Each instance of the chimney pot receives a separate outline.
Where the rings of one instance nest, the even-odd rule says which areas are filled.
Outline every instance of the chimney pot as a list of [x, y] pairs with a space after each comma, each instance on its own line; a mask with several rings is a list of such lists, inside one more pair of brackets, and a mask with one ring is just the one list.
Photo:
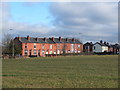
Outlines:
[[18, 40], [21, 40], [21, 37], [18, 36]]
[[28, 34], [27, 39], [29, 42], [30, 40], [30, 38]]
[[75, 40], [73, 37], [72, 39], [73, 43]]
[[45, 43], [47, 39], [45, 36], [44, 39]]
[[104, 44], [106, 44], [106, 41], [104, 41]]
[[54, 37], [52, 37], [52, 41], [54, 41]]
[[66, 41], [68, 41], [68, 38], [66, 38]]
[[101, 43], [103, 43], [101, 39], [100, 42]]
[[61, 39], [63, 38], [59, 37], [59, 41], [63, 40]]
[[36, 40], [38, 43], [38, 38], [36, 36]]

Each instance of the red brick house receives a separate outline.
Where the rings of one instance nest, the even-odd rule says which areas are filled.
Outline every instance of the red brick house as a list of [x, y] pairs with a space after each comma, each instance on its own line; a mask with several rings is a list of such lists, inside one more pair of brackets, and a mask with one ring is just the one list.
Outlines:
[[53, 38], [55, 37], [49, 38], [37, 38], [28, 36], [26, 37], [16, 37], [14, 40], [15, 44], [16, 44], [20, 46], [22, 51], [21, 50], [21, 55], [24, 56], [45, 56], [47, 54], [62, 54], [65, 50], [65, 53], [81, 53], [83, 50], [83, 45], [79, 40], [72, 38], [73, 39], [64, 38], [58, 37], [60, 38]]

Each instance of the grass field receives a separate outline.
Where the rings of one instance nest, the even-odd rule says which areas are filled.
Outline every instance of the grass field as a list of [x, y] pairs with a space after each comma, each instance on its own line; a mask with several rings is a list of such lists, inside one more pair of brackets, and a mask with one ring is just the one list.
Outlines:
[[3, 65], [3, 88], [117, 88], [118, 86], [118, 57], [117, 55], [105, 56], [81, 56], [61, 57], [56, 57], [58, 58], [48, 57], [34, 58], [26, 59], [6, 60], [4, 60], [2, 61]]

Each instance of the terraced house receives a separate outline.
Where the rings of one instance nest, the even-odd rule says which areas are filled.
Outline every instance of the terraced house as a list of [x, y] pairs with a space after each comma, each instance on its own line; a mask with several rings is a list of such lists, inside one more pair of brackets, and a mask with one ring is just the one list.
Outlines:
[[16, 37], [14, 40], [15, 44], [19, 45], [20, 48], [21, 46], [21, 55], [24, 56], [46, 56], [48, 54], [52, 54], [57, 55], [55, 54], [70, 53], [79, 53], [83, 52], [83, 45], [79, 40], [72, 38], [71, 39], [59, 37], [60, 38], [53, 38], [55, 37], [48, 38], [44, 37], [46, 38], [41, 38], [35, 37], [37, 38], [28, 36], [26, 37]]

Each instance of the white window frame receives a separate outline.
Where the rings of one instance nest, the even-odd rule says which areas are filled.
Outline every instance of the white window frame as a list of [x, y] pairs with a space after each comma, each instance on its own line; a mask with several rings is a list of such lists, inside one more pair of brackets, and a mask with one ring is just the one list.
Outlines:
[[78, 45], [78, 48], [80, 48], [80, 45]]
[[42, 44], [42, 49], [44, 49], [44, 44]]
[[50, 45], [50, 49], [54, 48], [53, 47], [53, 45]]
[[50, 54], [52, 54], [52, 51], [50, 51]]
[[35, 55], [37, 55], [37, 50], [34, 50], [33, 53]]
[[38, 48], [37, 47], [35, 42], [34, 45], [34, 49]]
[[28, 50], [24, 50], [24, 55], [28, 55]]

